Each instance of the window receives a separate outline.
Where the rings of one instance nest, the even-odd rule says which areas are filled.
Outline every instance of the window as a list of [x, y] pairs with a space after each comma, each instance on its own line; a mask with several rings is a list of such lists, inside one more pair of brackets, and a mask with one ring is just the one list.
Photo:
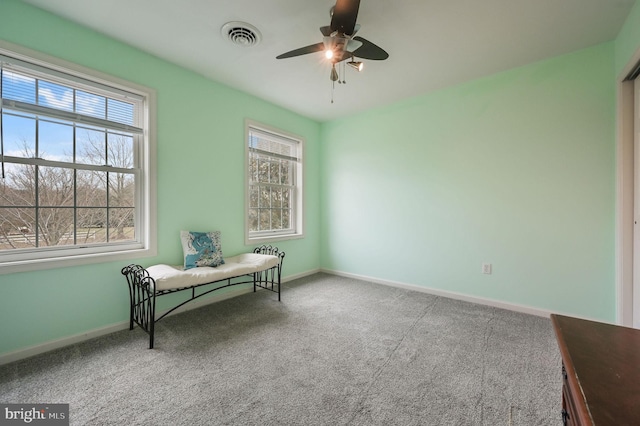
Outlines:
[[96, 262], [97, 255], [134, 254], [138, 257], [149, 254], [154, 250], [151, 237], [152, 211], [150, 168], [149, 113], [150, 93], [112, 80], [105, 80], [105, 76], [96, 77], [0, 48], [0, 164], [2, 168], [0, 180], [0, 269], [16, 270], [17, 265], [33, 267], [34, 263], [47, 263], [72, 260], [71, 265], [84, 257]]
[[247, 165], [246, 244], [303, 237], [302, 216], [302, 153], [303, 143], [302, 139], [248, 120], [246, 126], [247, 147], [246, 152]]

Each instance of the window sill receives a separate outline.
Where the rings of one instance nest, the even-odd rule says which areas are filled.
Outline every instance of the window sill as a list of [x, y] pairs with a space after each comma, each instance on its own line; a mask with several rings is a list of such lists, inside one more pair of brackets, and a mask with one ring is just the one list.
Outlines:
[[299, 239], [304, 238], [304, 233], [295, 233], [297, 234], [277, 235], [271, 235], [256, 237], [245, 238], [245, 245], [259, 245], [288, 240]]
[[131, 260], [147, 257], [151, 257], [157, 255], [157, 250], [154, 248], [136, 249], [117, 251], [119, 252], [82, 254], [71, 256], [52, 257], [50, 258], [24, 260], [0, 262], [0, 275], [13, 273], [24, 272], [85, 265], [91, 264]]

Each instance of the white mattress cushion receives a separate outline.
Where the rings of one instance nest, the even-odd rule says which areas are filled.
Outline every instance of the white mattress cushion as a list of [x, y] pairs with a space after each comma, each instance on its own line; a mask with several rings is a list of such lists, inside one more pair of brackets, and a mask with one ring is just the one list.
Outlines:
[[198, 267], [184, 270], [182, 266], [174, 266], [163, 264], [156, 265], [148, 267], [147, 270], [156, 283], [156, 290], [164, 290], [185, 287], [189, 287], [252, 273], [268, 269], [277, 265], [279, 260], [277, 256], [252, 253], [246, 253], [237, 256], [226, 258], [225, 263], [216, 267]]

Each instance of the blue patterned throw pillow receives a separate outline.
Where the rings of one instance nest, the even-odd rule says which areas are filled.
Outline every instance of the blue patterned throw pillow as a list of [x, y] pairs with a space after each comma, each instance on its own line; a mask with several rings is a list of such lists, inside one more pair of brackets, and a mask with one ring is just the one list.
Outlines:
[[184, 260], [184, 270], [188, 269], [205, 266], [215, 267], [225, 263], [222, 254], [220, 238], [220, 231], [206, 232], [181, 231], [181, 239], [183, 248]]

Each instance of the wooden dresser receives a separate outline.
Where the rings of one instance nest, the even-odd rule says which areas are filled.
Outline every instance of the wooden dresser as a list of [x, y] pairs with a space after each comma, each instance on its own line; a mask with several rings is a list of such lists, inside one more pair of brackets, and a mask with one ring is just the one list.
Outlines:
[[619, 426], [630, 425], [640, 425], [640, 330], [558, 315], [550, 315], [562, 357], [563, 390], [562, 397], [563, 420], [565, 425], [594, 425], [598, 426], [613, 425]]

